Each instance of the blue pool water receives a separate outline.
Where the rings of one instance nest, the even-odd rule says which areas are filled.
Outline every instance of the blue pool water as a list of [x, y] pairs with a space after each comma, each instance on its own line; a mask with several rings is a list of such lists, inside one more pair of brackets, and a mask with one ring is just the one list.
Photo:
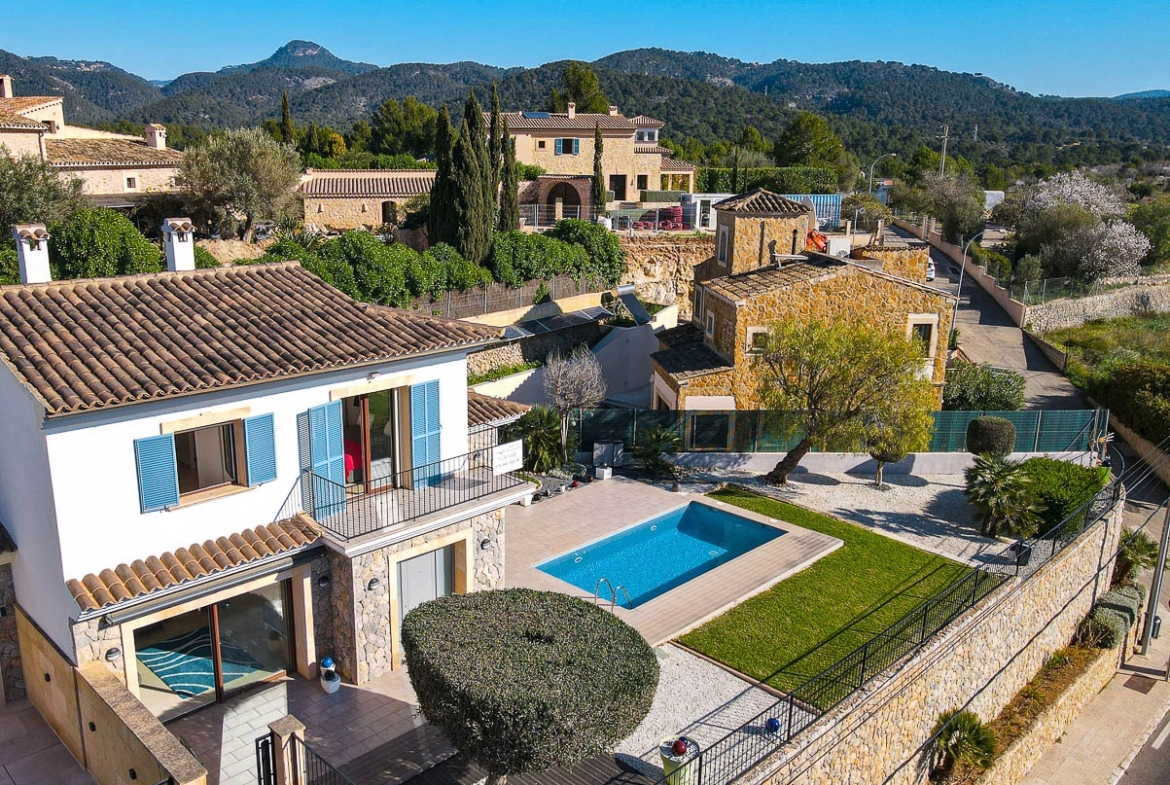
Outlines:
[[[592, 594], [599, 580], [604, 576], [615, 586], [623, 586], [629, 591], [630, 601], [619, 591], [619, 604], [628, 608], [636, 607], [702, 574], [782, 535], [783, 531], [704, 504], [692, 502], [685, 506], [635, 525], [590, 545], [539, 564], [538, 569]], [[609, 599], [609, 590], [603, 586], [601, 593], [605, 599]]]

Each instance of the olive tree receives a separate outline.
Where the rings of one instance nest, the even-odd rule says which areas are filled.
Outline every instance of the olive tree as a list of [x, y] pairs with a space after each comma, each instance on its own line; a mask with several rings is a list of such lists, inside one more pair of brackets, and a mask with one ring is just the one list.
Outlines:
[[596, 357], [585, 344], [579, 344], [568, 356], [555, 352], [549, 356], [545, 369], [544, 390], [552, 406], [559, 413], [561, 421], [561, 445], [562, 461], [569, 461], [568, 442], [570, 417], [573, 409], [590, 408], [604, 400], [607, 388], [600, 365]]
[[426, 721], [439, 728], [462, 754], [488, 772], [487, 785], [503, 785], [508, 776], [574, 764], [604, 752], [632, 733], [650, 710], [660, 673], [654, 652], [637, 631], [611, 613], [591, 603], [564, 594], [526, 589], [508, 589], [442, 597], [414, 608], [402, 622], [401, 637], [410, 679]]
[[901, 419], [893, 414], [904, 408], [907, 413], [928, 413], [937, 406], [931, 381], [919, 378], [924, 358], [922, 344], [908, 340], [902, 332], [853, 322], [783, 319], [769, 327], [764, 349], [754, 360], [760, 395], [767, 408], [792, 413], [792, 427], [802, 438], [764, 478], [768, 483], [782, 485], [812, 447], [847, 449], [866, 441], [875, 423], [886, 423]]
[[175, 182], [195, 211], [209, 217], [216, 225], [225, 226], [243, 217], [242, 235], [244, 240], [251, 241], [254, 225], [259, 218], [283, 218], [295, 200], [295, 190], [300, 174], [300, 157], [293, 147], [277, 141], [260, 128], [223, 131], [209, 136], [206, 143], [185, 150]]
[[7, 238], [14, 224], [36, 223], [52, 226], [61, 223], [86, 203], [81, 191], [82, 185], [79, 179], [62, 177], [53, 167], [34, 156], [23, 155], [14, 157], [0, 144], [0, 229]]

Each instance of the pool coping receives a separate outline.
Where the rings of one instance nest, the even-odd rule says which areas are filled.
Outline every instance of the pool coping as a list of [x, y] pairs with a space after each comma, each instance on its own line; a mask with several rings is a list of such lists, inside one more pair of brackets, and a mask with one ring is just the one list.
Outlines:
[[[843, 545], [841, 540], [698, 494], [671, 492], [622, 477], [596, 482], [526, 508], [510, 507], [506, 513], [507, 561], [504, 580], [507, 586], [557, 591], [593, 602], [595, 595], [537, 569], [536, 565], [596, 542], [657, 515], [668, 513], [693, 501], [785, 532], [780, 536], [632, 609], [613, 607], [612, 612], [638, 630], [651, 645], [660, 645], [681, 635], [807, 567]], [[609, 608], [608, 597], [600, 604]]]

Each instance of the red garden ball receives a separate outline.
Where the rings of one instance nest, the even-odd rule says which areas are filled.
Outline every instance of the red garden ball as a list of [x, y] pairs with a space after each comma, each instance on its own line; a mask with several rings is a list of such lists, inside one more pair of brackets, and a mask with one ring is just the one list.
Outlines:
[[679, 739], [675, 740], [671, 746], [671, 751], [674, 756], [685, 756], [689, 750], [688, 742], [682, 738]]

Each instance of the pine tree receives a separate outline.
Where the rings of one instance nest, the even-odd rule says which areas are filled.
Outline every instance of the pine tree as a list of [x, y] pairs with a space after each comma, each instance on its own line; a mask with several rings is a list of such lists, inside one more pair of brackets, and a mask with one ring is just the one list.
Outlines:
[[491, 164], [492, 178], [492, 190], [494, 194], [498, 192], [501, 180], [507, 134], [501, 134], [501, 123], [500, 104], [496, 82], [493, 82], [492, 87], [488, 151]]
[[445, 104], [440, 111], [435, 134], [435, 152], [437, 168], [435, 180], [431, 192], [428, 222], [428, 238], [432, 246], [439, 243], [455, 244], [454, 197], [455, 190], [452, 168], [452, 131], [448, 109]]
[[602, 164], [603, 148], [603, 138], [599, 123], [595, 123], [594, 143], [593, 178], [591, 189], [591, 197], [596, 214], [600, 216], [606, 213], [607, 194], [604, 179], [604, 173]]
[[287, 91], [282, 92], [280, 133], [281, 131], [281, 141], [286, 144], [293, 144], [295, 138], [294, 127], [292, 122], [289, 101]]
[[514, 141], [509, 139], [507, 121], [505, 118], [502, 125], [504, 144], [504, 157], [501, 169], [501, 184], [500, 207], [498, 219], [498, 229], [502, 232], [518, 230], [520, 221], [518, 197], [518, 183]]
[[453, 245], [466, 260], [480, 265], [488, 254], [495, 215], [490, 162], [487, 149], [483, 114], [472, 90], [466, 105], [458, 139], [452, 156], [451, 167], [454, 188], [453, 215], [455, 241]]

